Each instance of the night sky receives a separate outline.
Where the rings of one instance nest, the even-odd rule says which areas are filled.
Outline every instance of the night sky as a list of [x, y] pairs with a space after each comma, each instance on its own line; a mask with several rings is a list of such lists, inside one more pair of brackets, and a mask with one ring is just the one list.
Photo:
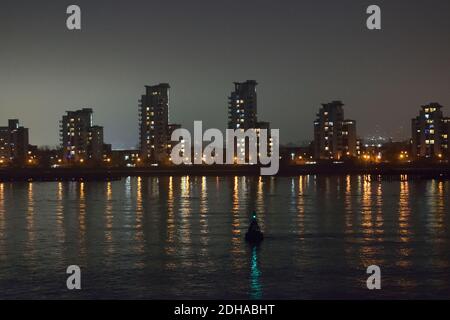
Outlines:
[[[134, 147], [138, 140], [138, 100], [145, 86], [167, 81], [172, 86], [170, 120], [190, 129], [194, 120], [204, 120], [204, 126], [225, 129], [227, 122], [227, 98], [235, 81], [258, 80], [259, 119], [271, 122], [273, 128], [280, 128], [282, 142], [298, 142], [311, 139], [315, 115], [321, 103], [341, 99], [346, 105], [346, 117], [357, 120], [358, 135], [362, 137], [379, 133], [399, 139], [410, 136], [410, 119], [417, 115], [419, 106], [435, 100], [447, 107], [444, 112], [450, 116], [450, 0], [424, 1], [288, 0], [183, 0], [45, 1], [0, 0], [0, 125], [7, 125], [7, 118], [19, 118], [22, 124], [31, 130], [31, 144], [55, 146], [58, 142], [59, 121], [66, 110], [94, 107], [94, 123], [105, 126], [105, 140], [117, 148]], [[82, 10], [82, 31], [73, 32], [66, 29], [66, 7], [71, 4], [79, 4]], [[366, 27], [366, 7], [377, 3], [382, 9], [382, 31], [369, 31]]]

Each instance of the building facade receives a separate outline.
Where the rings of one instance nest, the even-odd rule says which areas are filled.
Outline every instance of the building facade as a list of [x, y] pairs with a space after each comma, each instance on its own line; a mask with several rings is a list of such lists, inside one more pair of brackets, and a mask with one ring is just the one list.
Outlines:
[[27, 159], [29, 144], [29, 129], [19, 126], [19, 120], [15, 119], [9, 119], [7, 127], [0, 127], [0, 166], [13, 165], [23, 165], [27, 163]]
[[118, 167], [134, 167], [138, 166], [140, 161], [141, 161], [140, 156], [140, 151], [135, 149], [132, 149], [128, 150], [113, 150], [111, 156], [112, 161], [111, 161], [113, 166]]
[[168, 121], [169, 103], [169, 92], [170, 88], [169, 84], [161, 84], [153, 86], [145, 86], [146, 90], [145, 94], [141, 96], [140, 103], [140, 143], [141, 157], [144, 162], [158, 162], [163, 161], [167, 153], [167, 143], [168, 139], [167, 134]]
[[314, 123], [314, 155], [315, 159], [333, 159], [338, 160], [344, 158], [352, 158], [357, 156], [357, 144], [356, 121], [352, 120], [346, 120], [344, 116], [344, 104], [340, 101], [334, 101], [330, 103], [323, 104], [317, 115], [317, 119]]
[[249, 129], [253, 129], [257, 127], [257, 92], [256, 90], [257, 82], [253, 80], [248, 80], [242, 83], [236, 82], [234, 83], [235, 89], [230, 95], [229, 100], [228, 112], [229, 116], [228, 129], [241, 129], [245, 130]]
[[450, 124], [450, 118], [444, 116], [442, 110], [443, 106], [438, 103], [431, 103], [421, 107], [420, 113], [416, 118], [412, 119], [412, 155], [415, 160], [420, 159], [449, 159], [449, 146]]
[[[228, 129], [239, 130], [245, 131], [251, 129], [255, 129], [257, 136], [258, 154], [261, 150], [260, 135], [260, 130], [267, 130], [267, 142], [268, 152], [270, 155], [272, 144], [272, 138], [270, 135], [270, 122], [259, 122], [257, 115], [257, 104], [258, 103], [256, 86], [259, 84], [254, 80], [248, 80], [244, 82], [234, 82], [234, 91], [231, 92], [228, 103]], [[245, 140], [235, 142], [235, 150], [240, 149], [241, 152], [245, 152], [248, 156], [249, 147]], [[246, 156], [246, 160], [252, 163], [256, 162], [256, 159], [251, 159]]]
[[141, 96], [139, 107], [140, 125], [140, 151], [142, 164], [166, 163], [169, 159], [172, 146], [171, 137], [172, 132], [176, 129], [181, 128], [181, 125], [175, 124], [169, 124], [169, 108], [170, 84], [162, 83], [154, 86], [145, 86], [146, 90], [145, 94]]
[[64, 115], [60, 123], [60, 131], [63, 159], [64, 163], [100, 162], [104, 160], [108, 145], [104, 145], [103, 127], [93, 125], [93, 110], [90, 108], [82, 108], [84, 109], [73, 111], [67, 111], [66, 115]]

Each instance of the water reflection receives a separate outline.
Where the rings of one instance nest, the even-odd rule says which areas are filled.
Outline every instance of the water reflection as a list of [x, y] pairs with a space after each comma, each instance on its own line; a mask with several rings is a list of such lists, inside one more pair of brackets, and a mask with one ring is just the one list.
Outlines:
[[79, 197], [78, 204], [79, 205], [78, 209], [79, 231], [79, 236], [80, 256], [82, 262], [86, 257], [86, 197], [85, 190], [86, 186], [84, 182], [80, 182], [79, 184], [79, 188], [78, 197]]
[[254, 246], [251, 250], [251, 262], [250, 285], [250, 298], [254, 300], [262, 299], [263, 294], [263, 290], [260, 279], [261, 275], [261, 272], [259, 268], [258, 255], [258, 248]]
[[56, 233], [57, 241], [62, 244], [65, 242], [66, 238], [65, 230], [64, 225], [64, 191], [63, 186], [65, 185], [61, 182], [57, 182], [56, 203], [55, 207], [56, 225]]
[[112, 182], [106, 182], [105, 209], [104, 218], [105, 224], [104, 228], [105, 250], [105, 256], [107, 257], [106, 261], [107, 265], [112, 263], [111, 258], [114, 253], [114, 249], [113, 234], [114, 236], [113, 227], [114, 212], [113, 203], [113, 197]]
[[191, 181], [189, 176], [185, 176], [181, 178], [181, 183], [180, 206], [179, 211], [180, 221], [178, 229], [179, 235], [180, 245], [179, 249], [178, 254], [186, 258], [181, 260], [181, 264], [186, 267], [191, 267], [193, 262], [189, 258], [192, 252], [192, 244], [191, 233], [192, 229], [191, 222], [192, 209], [191, 206], [194, 199], [192, 193], [192, 188]]
[[[261, 215], [263, 215], [265, 211], [265, 203], [264, 188], [264, 184], [263, 177], [259, 177], [258, 179], [257, 186], [256, 199], [256, 204], [254, 210], [256, 210], [257, 213], [261, 213]], [[261, 227], [264, 228], [264, 226]]]
[[430, 209], [429, 223], [428, 223], [430, 231], [435, 237], [435, 241], [441, 241], [442, 236], [445, 231], [445, 203], [444, 186], [444, 182], [435, 180], [430, 182], [431, 185], [428, 189], [427, 196]]
[[[143, 258], [142, 258], [145, 252], [145, 247], [144, 242], [145, 238], [144, 231], [144, 227], [143, 215], [144, 217], [142, 189], [143, 188], [142, 183], [142, 178], [138, 177], [136, 180], [136, 197], [135, 214], [134, 235], [133, 240], [134, 246], [134, 250], [139, 257], [135, 263], [136, 268], [141, 269], [145, 267], [145, 262]], [[131, 186], [131, 180], [130, 183]]]
[[381, 182], [377, 182], [376, 189], [376, 199], [375, 203], [376, 209], [376, 218], [375, 227], [376, 227], [375, 231], [377, 236], [377, 240], [380, 242], [384, 241], [384, 226], [383, 205], [383, 190]]
[[[399, 197], [398, 228], [398, 237], [400, 242], [397, 250], [396, 266], [403, 270], [408, 270], [412, 268], [413, 264], [412, 257], [414, 254], [414, 249], [412, 243], [412, 239], [414, 235], [411, 224], [411, 213], [410, 202], [411, 200], [409, 187], [409, 183], [406, 176], [401, 176]], [[416, 281], [410, 277], [402, 276], [397, 281], [398, 285], [406, 290], [412, 290], [416, 285]]]
[[370, 181], [370, 176], [365, 176], [363, 183], [362, 198], [361, 213], [362, 217], [362, 221], [361, 225], [364, 236], [364, 240], [370, 241], [373, 234], [372, 212], [373, 208], [372, 199], [372, 191], [371, 189], [372, 185]]
[[[35, 216], [35, 208], [34, 189], [34, 184], [31, 182], [29, 182], [27, 192], [27, 200], [26, 223], [26, 228], [27, 236], [26, 249], [23, 253], [28, 259], [33, 260], [35, 259], [36, 250], [35, 246], [36, 242]], [[35, 269], [35, 265], [28, 266], [32, 269]]]
[[345, 226], [344, 233], [348, 235], [354, 234], [353, 233], [353, 214], [352, 197], [351, 180], [351, 176], [347, 175], [345, 179], [344, 203], [345, 215], [344, 214], [345, 222]]
[[208, 197], [207, 178], [202, 176], [201, 180], [200, 203], [200, 233], [201, 235], [200, 239], [202, 246], [202, 255], [206, 257], [208, 254], [209, 232], [208, 227]]
[[175, 252], [175, 246], [174, 248], [176, 225], [175, 226], [174, 203], [174, 186], [173, 177], [169, 177], [168, 191], [167, 204], [167, 223], [166, 221], [167, 226], [166, 249], [166, 255], [173, 255]]
[[[397, 297], [408, 297], [410, 290], [420, 289], [429, 293], [450, 292], [450, 286], [447, 280], [450, 257], [448, 181], [381, 181], [378, 177], [348, 175], [340, 177], [303, 176], [284, 178], [260, 177], [168, 177], [130, 178], [112, 182], [0, 184], [0, 277], [10, 282], [16, 276], [10, 271], [19, 265], [34, 270], [36, 277], [47, 277], [53, 273], [60, 260], [79, 261], [89, 267], [92, 274], [114, 274], [114, 277], [104, 276], [107, 285], [94, 279], [92, 286], [103, 289], [110, 286], [113, 292], [133, 296], [157, 298], [159, 294], [169, 298], [224, 298], [224, 292], [231, 298], [247, 298], [256, 299], [278, 297], [297, 298], [324, 297], [331, 292], [339, 297], [341, 293], [365, 297], [365, 285], [356, 274], [364, 274], [364, 267], [374, 264], [380, 265], [389, 279], [383, 291]], [[251, 210], [256, 210], [267, 237], [260, 248], [249, 248], [243, 239]], [[26, 284], [21, 284], [17, 292], [27, 292]], [[36, 272], [41, 269], [50, 270], [45, 274]], [[42, 268], [36, 269], [37, 261], [43, 264]]]
[[[178, 230], [176, 212], [178, 211], [177, 204], [181, 206], [181, 202], [177, 199], [180, 195], [181, 185], [181, 179], [178, 177], [174, 177], [170, 176], [167, 181], [167, 215], [165, 223], [165, 244], [164, 251], [166, 258], [164, 268], [170, 272], [176, 270], [177, 266], [176, 259], [178, 255], [178, 246], [184, 246], [184, 243], [178, 243], [177, 228]], [[184, 194], [186, 194], [186, 185], [184, 188]]]
[[410, 221], [410, 213], [411, 215], [409, 204], [410, 199], [409, 194], [408, 181], [401, 181], [400, 184], [399, 207], [399, 237], [401, 241], [406, 243], [410, 241], [410, 238], [412, 234], [411, 230]]
[[232, 248], [231, 252], [233, 255], [237, 255], [240, 253], [241, 237], [240, 221], [239, 216], [241, 208], [245, 206], [244, 197], [245, 196], [242, 190], [244, 186], [243, 181], [244, 177], [237, 177], [237, 176], [233, 178], [232, 207]]
[[[435, 244], [434, 250], [431, 251], [429, 255], [431, 263], [445, 269], [450, 269], [450, 261], [444, 258], [448, 253], [447, 243], [448, 235], [448, 222], [450, 221], [448, 218], [448, 194], [446, 193], [445, 182], [443, 181], [432, 181], [428, 192], [430, 210], [429, 215], [429, 227], [430, 231], [429, 233], [432, 238], [432, 242]], [[438, 282], [445, 281], [444, 278]]]
[[298, 191], [297, 195], [292, 195], [293, 198], [296, 199], [296, 206], [298, 218], [297, 221], [298, 225], [297, 226], [297, 234], [303, 237], [305, 232], [305, 215], [306, 211], [305, 206], [305, 191], [307, 187], [307, 182], [309, 178], [310, 177], [300, 176], [298, 179]]
[[0, 261], [2, 261], [7, 258], [6, 257], [6, 219], [5, 200], [5, 187], [4, 183], [0, 182]]

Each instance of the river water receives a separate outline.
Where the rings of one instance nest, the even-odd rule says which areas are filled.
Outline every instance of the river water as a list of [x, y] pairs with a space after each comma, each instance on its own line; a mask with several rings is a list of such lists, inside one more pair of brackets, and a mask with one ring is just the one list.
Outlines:
[[[370, 181], [369, 177], [356, 176], [242, 177], [134, 177], [112, 182], [56, 182], [0, 183], [0, 299], [30, 298], [35, 299], [347, 299], [450, 299], [450, 224], [449, 182], [436, 180], [412, 181]], [[259, 247], [249, 247], [244, 238], [250, 215], [255, 210], [266, 238]], [[77, 264], [81, 269], [82, 290], [70, 292], [66, 286], [66, 267]], [[367, 290], [367, 268], [372, 264], [381, 268], [381, 290]]]

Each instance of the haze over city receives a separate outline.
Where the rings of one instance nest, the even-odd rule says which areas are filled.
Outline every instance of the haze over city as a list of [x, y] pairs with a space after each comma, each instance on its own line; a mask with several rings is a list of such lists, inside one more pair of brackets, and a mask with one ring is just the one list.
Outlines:
[[382, 31], [369, 31], [365, 26], [367, 1], [253, 1], [160, 1], [116, 1], [76, 1], [82, 10], [82, 32], [69, 32], [65, 27], [67, 0], [54, 5], [51, 1], [3, 1], [0, 5], [0, 119], [19, 118], [31, 131], [31, 143], [39, 145], [58, 145], [58, 122], [66, 110], [89, 107], [94, 109], [95, 122], [105, 127], [105, 141], [117, 148], [134, 147], [138, 142], [138, 100], [145, 86], [165, 82], [171, 85], [170, 120], [190, 129], [195, 120], [203, 120], [204, 126], [225, 129], [227, 124], [227, 103], [234, 81], [258, 80], [258, 113], [260, 118], [271, 122], [272, 128], [280, 128], [282, 143], [312, 139], [313, 123], [320, 104], [339, 99], [346, 105], [346, 116], [358, 122], [358, 135], [362, 137], [378, 133], [400, 139], [410, 138], [410, 119], [415, 117], [420, 106], [435, 101], [445, 106], [444, 112], [450, 113], [450, 45], [448, 41], [450, 3], [446, 1], [376, 1], [382, 10]]

